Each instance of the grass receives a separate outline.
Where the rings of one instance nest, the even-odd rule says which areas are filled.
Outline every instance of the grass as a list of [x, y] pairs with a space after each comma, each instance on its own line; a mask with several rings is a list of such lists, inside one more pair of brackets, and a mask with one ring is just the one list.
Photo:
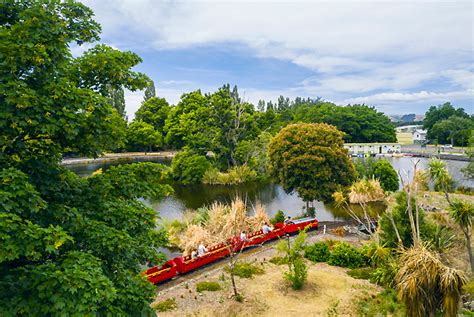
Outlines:
[[360, 316], [385, 316], [389, 315], [399, 317], [406, 316], [405, 309], [404, 305], [398, 302], [395, 290], [390, 289], [386, 289], [377, 295], [365, 298], [359, 301], [357, 309]]
[[370, 272], [371, 273], [373, 269], [369, 267], [364, 267], [360, 268], [357, 268], [349, 270], [347, 273], [350, 276], [357, 279], [362, 279], [369, 280], [371, 276]]
[[399, 132], [401, 133], [396, 133], [397, 141], [398, 143], [403, 144], [413, 144], [413, 138], [412, 133], [403, 133]]
[[157, 303], [153, 303], [151, 304], [151, 308], [159, 312], [165, 312], [173, 310], [177, 308], [177, 304], [175, 298], [169, 298], [165, 300]]
[[218, 282], [208, 281], [204, 281], [196, 284], [196, 291], [200, 293], [204, 291], [216, 291], [221, 290], [221, 287], [219, 283]]
[[[243, 278], [252, 278], [254, 274], [255, 275], [259, 275], [264, 273], [264, 269], [261, 267], [257, 265], [247, 262], [239, 262], [235, 264], [234, 271], [234, 275]], [[229, 266], [224, 269], [228, 272], [230, 271], [230, 270]]]

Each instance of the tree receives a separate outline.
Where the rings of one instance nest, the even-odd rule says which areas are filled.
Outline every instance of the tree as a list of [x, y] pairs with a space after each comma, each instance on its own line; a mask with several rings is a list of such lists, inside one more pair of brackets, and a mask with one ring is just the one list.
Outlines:
[[431, 179], [434, 183], [435, 190], [443, 192], [448, 203], [451, 204], [451, 200], [449, 194], [451, 192], [454, 190], [454, 186], [455, 184], [446, 167], [446, 163], [436, 158], [432, 158], [428, 165], [428, 174]]
[[429, 131], [428, 133], [435, 124], [443, 120], [445, 120], [452, 116], [457, 116], [463, 118], [469, 118], [468, 114], [464, 110], [463, 108], [456, 108], [448, 102], [444, 103], [444, 104], [436, 106], [431, 106], [427, 112], [425, 113], [425, 117], [423, 121], [423, 128]]
[[297, 192], [302, 199], [307, 202], [315, 200], [330, 201], [332, 193], [334, 193], [339, 185], [344, 186], [350, 185], [355, 178], [355, 171], [346, 151], [343, 147], [343, 133], [339, 131], [333, 126], [325, 124], [303, 124], [291, 124], [284, 128], [271, 140], [268, 149], [270, 172], [282, 185], [286, 192]]
[[450, 207], [451, 211], [450, 215], [460, 227], [465, 237], [466, 241], [466, 246], [470, 262], [471, 267], [471, 271], [474, 272], [474, 258], [472, 250], [471, 242], [472, 224], [472, 220], [474, 217], [474, 206], [472, 203], [465, 201], [459, 201], [459, 200], [451, 203]]
[[470, 137], [469, 142], [469, 147], [467, 151], [468, 156], [470, 160], [468, 164], [465, 168], [461, 169], [467, 179], [473, 180], [474, 178], [474, 130], [473, 130]]
[[278, 245], [278, 253], [284, 253], [286, 261], [288, 264], [288, 271], [284, 273], [284, 277], [290, 282], [293, 289], [297, 290], [301, 289], [306, 281], [307, 277], [307, 267], [304, 258], [305, 240], [307, 236], [305, 230], [301, 230], [298, 235], [291, 246], [289, 236], [287, 236], [287, 241], [283, 240], [282, 239]]
[[108, 101], [111, 103], [112, 107], [116, 109], [118, 113], [121, 117], [125, 118], [126, 114], [125, 109], [125, 104], [124, 91], [122, 87], [114, 88], [109, 85], [107, 89], [107, 93]]
[[375, 108], [364, 105], [350, 105], [342, 107], [329, 102], [320, 102], [316, 103], [304, 104], [295, 109], [294, 121], [298, 122], [325, 123], [333, 125], [346, 134], [344, 136], [345, 142], [396, 142], [395, 129], [389, 118], [382, 113], [377, 111]]
[[165, 131], [164, 130], [165, 122], [170, 112], [171, 108], [168, 103], [164, 98], [152, 97], [145, 101], [135, 113], [135, 120], [140, 120], [144, 122], [153, 126], [155, 130], [159, 132], [164, 135]]
[[200, 183], [205, 173], [211, 166], [211, 165], [204, 155], [195, 154], [190, 151], [179, 151], [174, 157], [172, 161], [172, 174], [174, 179], [183, 183], [184, 184]]
[[149, 124], [139, 120], [134, 120], [129, 126], [127, 132], [127, 145], [130, 150], [137, 150], [152, 151], [153, 148], [160, 147], [162, 144], [162, 137], [161, 133], [155, 130], [153, 126]]
[[152, 80], [150, 80], [148, 85], [145, 89], [144, 95], [144, 99], [143, 102], [145, 102], [152, 98], [156, 97], [156, 95], [154, 83]]
[[471, 135], [471, 134], [474, 129], [474, 118], [465, 118], [458, 116], [453, 115], [447, 119], [442, 120], [435, 123], [428, 132], [426, 136], [430, 139], [435, 140], [440, 144], [448, 143], [454, 146], [454, 145], [465, 146]]
[[373, 177], [379, 180], [382, 187], [384, 191], [389, 191], [396, 192], [399, 188], [399, 181], [397, 173], [392, 166], [388, 161], [384, 159], [379, 159], [381, 160], [376, 161], [374, 165]]
[[167, 180], [168, 168], [160, 164], [142, 163], [114, 168], [87, 178], [80, 178], [60, 165], [63, 154], [73, 151], [81, 155], [96, 156], [117, 144], [117, 119], [123, 120], [107, 99], [107, 89], [122, 87], [133, 90], [144, 88], [149, 79], [144, 75], [130, 70], [141, 61], [135, 53], [121, 52], [104, 45], [96, 45], [77, 58], [72, 57], [69, 47], [74, 43], [79, 45], [99, 40], [100, 27], [92, 18], [93, 12], [83, 5], [73, 1], [38, 2], [25, 0], [0, 2], [0, 54], [2, 58], [0, 65], [0, 150], [0, 315], [10, 316], [21, 315], [41, 316], [52, 315], [152, 315], [149, 304], [154, 295], [153, 286], [141, 277], [139, 264], [148, 260], [158, 263], [161, 258], [156, 250], [165, 243], [165, 235], [156, 229], [156, 212], [137, 200], [141, 197], [162, 197], [171, 191], [171, 187], [162, 183]]

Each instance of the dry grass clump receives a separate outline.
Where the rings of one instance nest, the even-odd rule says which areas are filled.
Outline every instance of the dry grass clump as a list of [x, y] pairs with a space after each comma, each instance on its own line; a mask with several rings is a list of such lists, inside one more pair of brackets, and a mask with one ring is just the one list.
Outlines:
[[436, 253], [431, 252], [424, 245], [419, 246], [410, 248], [402, 253], [399, 260], [400, 268], [395, 278], [398, 295], [404, 302], [406, 306], [408, 315], [418, 317], [427, 316], [435, 313], [437, 309], [442, 309], [445, 316], [456, 316], [460, 300], [462, 287], [468, 281], [463, 272], [449, 267], [443, 264]]
[[346, 232], [345, 233], [345, 229], [341, 226], [340, 226], [332, 230], [332, 231], [335, 235], [340, 237], [344, 237]]
[[258, 202], [255, 207], [253, 216], [247, 216], [247, 207], [245, 203], [241, 198], [237, 197], [232, 201], [230, 205], [226, 205], [218, 202], [213, 203], [208, 209], [209, 218], [205, 223], [200, 225], [194, 224], [189, 224], [181, 240], [181, 249], [183, 249], [185, 256], [189, 254], [201, 244], [208, 245], [214, 244], [225, 241], [239, 234], [243, 230], [250, 232], [256, 231], [260, 229], [264, 222], [268, 222], [269, 218], [262, 204]]
[[385, 195], [379, 181], [375, 179], [364, 179], [354, 183], [350, 188], [349, 197], [349, 202], [355, 204], [364, 204], [369, 202], [382, 201], [384, 200]]

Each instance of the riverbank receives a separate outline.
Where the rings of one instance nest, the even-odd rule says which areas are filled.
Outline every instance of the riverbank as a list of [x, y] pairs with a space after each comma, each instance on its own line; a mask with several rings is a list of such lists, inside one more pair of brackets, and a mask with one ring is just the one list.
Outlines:
[[61, 164], [65, 165], [94, 164], [95, 163], [104, 163], [118, 161], [145, 161], [151, 159], [172, 159], [176, 153], [175, 151], [164, 151], [162, 152], [136, 152], [114, 153], [107, 153], [102, 156], [98, 158], [67, 158], [62, 160]]
[[429, 145], [422, 148], [420, 145], [412, 144], [410, 145], [402, 145], [402, 153], [414, 156], [415, 157], [419, 157], [430, 158], [435, 157], [444, 160], [469, 161], [469, 158], [466, 153], [464, 148], [454, 147], [456, 148], [446, 148]]

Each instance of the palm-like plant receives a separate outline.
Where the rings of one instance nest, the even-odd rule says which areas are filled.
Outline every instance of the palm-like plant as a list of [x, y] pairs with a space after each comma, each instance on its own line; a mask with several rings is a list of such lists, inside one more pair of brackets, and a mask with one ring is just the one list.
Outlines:
[[474, 260], [472, 252], [471, 239], [471, 233], [472, 225], [474, 214], [474, 204], [469, 202], [465, 201], [456, 200], [449, 205], [451, 210], [450, 215], [454, 220], [460, 227], [465, 237], [466, 241], [466, 245], [470, 262], [471, 267], [471, 271], [474, 272]]
[[453, 190], [454, 182], [448, 171], [446, 167], [446, 163], [438, 159], [434, 158], [429, 161], [428, 167], [428, 172], [430, 177], [433, 181], [435, 185], [435, 190], [440, 190], [444, 193], [447, 200], [450, 205], [452, 203], [449, 196], [449, 192]]
[[438, 310], [442, 310], [444, 316], [456, 316], [460, 301], [462, 287], [466, 284], [467, 279], [463, 272], [446, 266], [442, 263], [437, 254], [431, 252], [423, 243], [406, 250], [401, 254], [399, 259], [400, 267], [395, 277], [396, 288], [399, 296], [406, 306], [408, 316], [415, 317], [434, 316]]

